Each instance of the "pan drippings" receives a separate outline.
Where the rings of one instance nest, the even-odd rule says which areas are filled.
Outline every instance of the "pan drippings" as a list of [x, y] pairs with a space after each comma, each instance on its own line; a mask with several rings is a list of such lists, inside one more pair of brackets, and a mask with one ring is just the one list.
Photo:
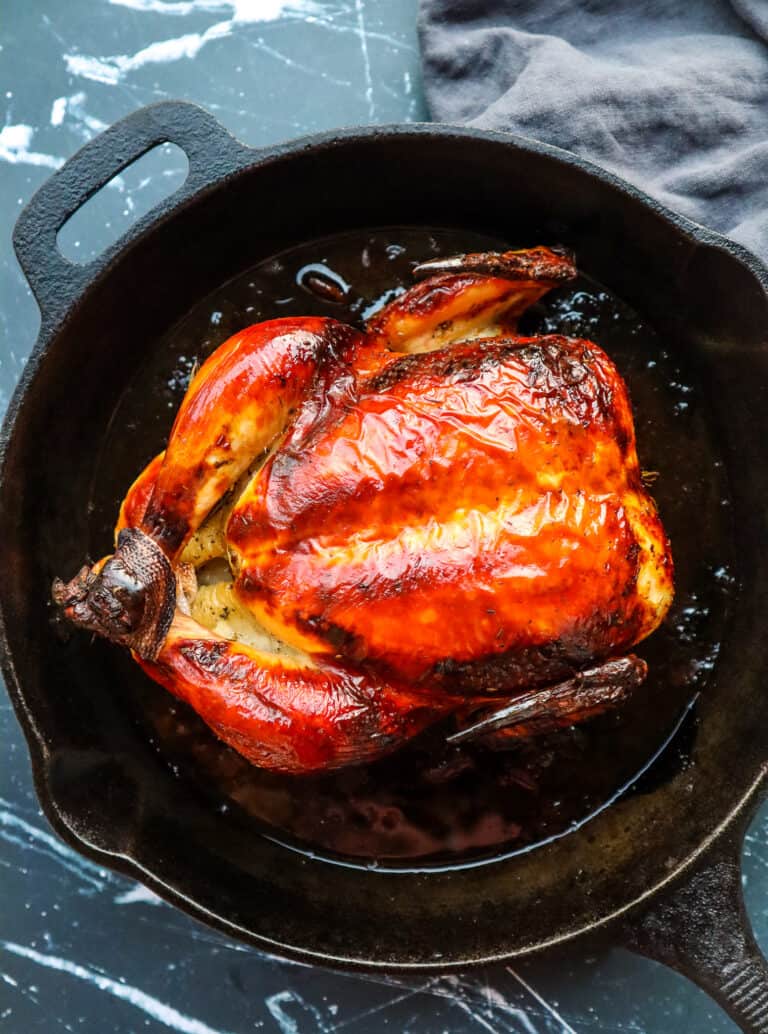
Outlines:
[[[462, 864], [531, 846], [571, 829], [620, 793], [646, 792], [684, 766], [696, 730], [691, 703], [715, 666], [733, 584], [729, 547], [729, 500], [724, 471], [706, 423], [706, 402], [696, 381], [663, 340], [627, 306], [596, 283], [583, 278], [553, 292], [523, 319], [521, 333], [559, 333], [595, 339], [614, 359], [628, 385], [633, 402], [640, 459], [673, 546], [678, 594], [664, 625], [638, 649], [651, 669], [646, 683], [625, 706], [583, 725], [500, 752], [445, 745], [445, 728], [437, 727], [384, 762], [316, 777], [286, 777], [258, 770], [216, 740], [194, 714], [137, 673], [131, 675], [131, 708], [138, 722], [148, 723], [159, 754], [195, 794], [205, 795], [213, 808], [227, 810], [254, 829], [310, 853], [366, 866]], [[163, 443], [194, 366], [232, 333], [250, 323], [286, 315], [322, 315], [354, 323], [366, 318], [410, 284], [415, 262], [456, 252], [500, 249], [528, 242], [504, 241], [462, 231], [395, 228], [346, 234], [292, 249], [256, 266], [201, 302], [158, 343], [153, 356], [124, 391], [103, 445], [92, 496], [93, 543], [107, 543], [122, 489]]]

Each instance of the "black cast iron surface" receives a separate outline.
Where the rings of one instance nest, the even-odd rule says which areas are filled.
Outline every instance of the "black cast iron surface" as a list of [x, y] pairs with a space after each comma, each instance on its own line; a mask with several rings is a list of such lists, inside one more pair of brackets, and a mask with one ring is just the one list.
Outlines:
[[[10, 1030], [50, 1029], [52, 999], [57, 1003], [56, 1020], [66, 1027], [97, 1030], [172, 1029], [203, 1031], [266, 1029], [311, 1031], [332, 1029], [501, 1030], [607, 1029], [634, 1024], [634, 1030], [728, 1030], [724, 1017], [709, 1018], [714, 1007], [671, 975], [650, 975], [645, 964], [613, 956], [517, 965], [522, 977], [544, 995], [548, 1005], [531, 998], [505, 967], [465, 977], [377, 982], [277, 964], [201, 928], [127, 885], [75, 856], [49, 834], [19, 782], [15, 782], [4, 806], [2, 831], [8, 849], [2, 931], [6, 980], [0, 988], [10, 996], [4, 1021]], [[284, 10], [282, 19], [258, 22], [258, 53], [266, 53], [266, 34], [291, 27], [290, 44], [318, 31], [352, 37], [363, 76], [358, 103], [370, 105], [365, 76], [376, 40], [393, 26], [370, 29], [371, 14], [356, 6], [297, 29], [298, 7]], [[45, 175], [54, 158], [31, 141], [30, 132], [41, 121], [21, 113], [10, 120], [3, 138], [16, 173]], [[136, 57], [132, 68], [107, 72], [86, 59], [68, 64], [86, 75], [86, 91], [96, 89], [87, 75], [117, 76], [117, 82], [99, 84], [98, 94], [113, 99], [115, 87], [141, 78], [146, 65], [167, 73], [179, 66]], [[66, 82], [50, 101], [48, 132], [68, 125], [85, 103]], [[203, 41], [190, 64], [206, 60], [206, 47], [242, 46], [221, 29], [204, 40], [203, 34], [213, 21], [192, 6], [183, 17], [196, 17], [193, 35]], [[25, 325], [31, 342], [33, 319], [24, 320], [23, 299], [14, 312], [4, 360], [20, 357]], [[271, 139], [257, 136], [248, 111], [228, 124], [252, 143]], [[674, 1003], [649, 1014], [648, 980], [658, 981], [660, 1003], [667, 987]], [[315, 119], [303, 128], [343, 121], [366, 121], [365, 114], [350, 106], [348, 118]], [[106, 123], [135, 105], [103, 109]], [[17, 749], [13, 778], [24, 772], [25, 755]], [[161, 51], [167, 55], [195, 47], [188, 41]], [[209, 104], [213, 98], [192, 92], [191, 87], [181, 91]], [[116, 53], [121, 47], [100, 47], [93, 54]], [[408, 112], [390, 110], [380, 117], [404, 117]], [[117, 4], [109, 16], [126, 17]], [[387, 60], [397, 60], [381, 40]], [[294, 135], [292, 128], [271, 137]], [[215, 68], [227, 63], [220, 53]], [[162, 37], [180, 39], [180, 31]], [[11, 382], [16, 373], [3, 370]]]

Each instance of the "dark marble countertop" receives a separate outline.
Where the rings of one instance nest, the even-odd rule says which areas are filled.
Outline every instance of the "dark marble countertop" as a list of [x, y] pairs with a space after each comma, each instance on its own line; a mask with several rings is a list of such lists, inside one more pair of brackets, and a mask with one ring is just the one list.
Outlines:
[[[5, 760], [0, 775], [0, 1029], [15, 1034], [42, 1032], [237, 1034], [259, 1030], [295, 1034], [390, 1031], [435, 1034], [446, 1032], [633, 1032], [643, 1034], [734, 1031], [735, 1027], [703, 993], [669, 970], [618, 949], [522, 961], [458, 975], [412, 978], [345, 975], [274, 959], [219, 935], [157, 899], [151, 892], [76, 855], [53, 834], [36, 804], [25, 743], [5, 695], [0, 700]], [[243, 141], [256, 146], [339, 125], [420, 120], [426, 116], [419, 85], [415, 0], [66, 0], [5, 0], [0, 31], [0, 167], [2, 236], [0, 262], [0, 409], [4, 410], [37, 333], [38, 311], [12, 253], [10, 235], [17, 213], [35, 189], [85, 141], [136, 107], [164, 98], [187, 98], [208, 108]], [[63, 234], [63, 248], [86, 259], [182, 181], [179, 153], [167, 147], [113, 181]], [[768, 806], [751, 827], [743, 855], [747, 904], [760, 941], [768, 948]]]

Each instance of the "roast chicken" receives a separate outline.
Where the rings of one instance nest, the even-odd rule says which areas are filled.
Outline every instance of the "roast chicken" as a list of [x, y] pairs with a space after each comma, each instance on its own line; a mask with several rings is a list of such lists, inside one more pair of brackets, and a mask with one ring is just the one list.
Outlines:
[[530, 250], [464, 255], [427, 262], [415, 269], [416, 283], [358, 329], [326, 317], [289, 317], [251, 325], [222, 344], [194, 374], [165, 448], [131, 485], [119, 513], [115, 552], [52, 591], [69, 620], [128, 648], [147, 674], [193, 708], [220, 738], [256, 765], [294, 774], [377, 760], [437, 721], [446, 721], [446, 736], [497, 746], [581, 720], [621, 702], [645, 678], [646, 664], [628, 651], [657, 627], [672, 602], [673, 570], [670, 547], [638, 462], [627, 388], [610, 358], [593, 342], [556, 335], [520, 337], [516, 320], [544, 293], [576, 275], [571, 256], [541, 246]]

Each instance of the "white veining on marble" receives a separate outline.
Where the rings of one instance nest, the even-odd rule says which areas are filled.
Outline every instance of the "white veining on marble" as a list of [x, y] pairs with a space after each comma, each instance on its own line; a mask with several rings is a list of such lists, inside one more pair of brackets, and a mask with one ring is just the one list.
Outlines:
[[[394, 50], [398, 50], [415, 54], [417, 49], [405, 40], [379, 31], [366, 29], [366, 39], [385, 43]], [[357, 24], [349, 25], [334, 21], [327, 17], [320, 18], [308, 16], [304, 19], [307, 24], [319, 24], [326, 30], [340, 34], [347, 34], [352, 33], [359, 37], [359, 32]], [[377, 79], [376, 86], [380, 85]]]
[[94, 893], [102, 890], [114, 878], [106, 870], [73, 851], [59, 838], [28, 822], [12, 811], [10, 803], [0, 798], [0, 839], [20, 847], [24, 850], [36, 851], [56, 860], [70, 872], [79, 877], [87, 886], [79, 889], [79, 893]]
[[357, 24], [357, 31], [360, 42], [365, 86], [365, 97], [368, 107], [368, 115], [372, 120], [375, 116], [375, 106], [373, 96], [373, 82], [372, 78], [363, 0], [355, 0], [355, 9]]
[[183, 1034], [227, 1034], [227, 1032], [215, 1029], [199, 1020], [184, 1014], [156, 998], [136, 988], [108, 977], [96, 971], [57, 956], [49, 955], [10, 941], [0, 941], [0, 947], [7, 952], [29, 960], [47, 968], [63, 972], [84, 981], [101, 990], [136, 1007], [150, 1017]]
[[[206, 44], [214, 40], [219, 40], [231, 35], [235, 21], [217, 22], [202, 33], [193, 33], [153, 43], [132, 55], [115, 55], [107, 57], [97, 57], [79, 54], [65, 54], [64, 58], [68, 71], [73, 75], [108, 85], [117, 85], [129, 74], [147, 65], [168, 63], [184, 59], [193, 59]], [[350, 81], [337, 78], [324, 71], [318, 71], [293, 59], [265, 43], [263, 39], [254, 40], [257, 49], [306, 74], [318, 76], [335, 84], [348, 87], [352, 85]]]
[[[498, 988], [491, 988], [488, 981], [479, 976], [450, 974], [428, 978], [421, 983], [413, 985], [408, 979], [375, 973], [365, 977], [367, 981], [402, 990], [404, 993], [363, 1013], [354, 1015], [332, 1026], [334, 1032], [365, 1017], [374, 1012], [381, 1012], [409, 998], [423, 994], [434, 996], [465, 1015], [473, 1025], [488, 1034], [543, 1034], [544, 1029], [535, 1024], [533, 1015], [519, 1003], [510, 1001]], [[546, 1015], [551, 1016], [549, 1008]]]
[[[117, 85], [129, 74], [148, 65], [169, 63], [184, 59], [194, 59], [208, 43], [228, 37], [238, 25], [271, 22], [281, 19], [319, 17], [324, 11], [324, 7], [313, 0], [190, 0], [177, 4], [169, 3], [164, 0], [109, 0], [110, 4], [129, 8], [144, 13], [148, 12], [169, 15], [186, 15], [196, 12], [218, 13], [224, 11], [229, 12], [230, 18], [215, 23], [204, 30], [154, 42], [131, 55], [121, 54], [101, 57], [76, 53], [64, 53], [64, 61], [70, 74], [108, 85]], [[294, 66], [306, 72], [313, 71], [293, 61]], [[290, 62], [283, 54], [279, 56]], [[352, 85], [343, 81], [342, 85]]]
[[153, 905], [163, 905], [162, 899], [147, 887], [142, 884], [138, 884], [114, 897], [114, 903], [120, 905], [139, 903]]
[[[180, 0], [174, 3], [167, 0], [107, 0], [112, 5], [128, 8], [139, 12], [178, 16], [186, 16], [193, 14], [231, 12], [231, 22], [240, 24], [276, 22], [282, 20], [300, 20], [307, 24], [320, 24], [325, 28], [338, 33], [359, 32], [359, 27], [341, 24], [334, 19], [346, 12], [343, 3], [337, 7], [314, 0]], [[404, 40], [378, 31], [366, 31], [367, 38], [387, 43], [396, 50], [414, 52], [415, 48]]]
[[502, 1034], [497, 1024], [501, 1020], [513, 1019], [520, 1030], [528, 1034], [539, 1034], [526, 1010], [510, 1002], [499, 992], [494, 997], [488, 994], [487, 987], [482, 988], [471, 978], [462, 978], [454, 975], [433, 978], [424, 989], [431, 993], [445, 998], [488, 1034]]
[[406, 70], [403, 74], [403, 91], [405, 96], [409, 99], [407, 121], [413, 121], [416, 114], [418, 103], [418, 99], [415, 95], [411, 76], [410, 72]]
[[[266, 1006], [278, 1025], [281, 1034], [334, 1034], [347, 1028], [366, 1029], [362, 1023], [420, 995], [428, 995], [442, 1000], [449, 1008], [458, 1010], [471, 1024], [471, 1028], [491, 1034], [543, 1034], [544, 1028], [537, 1026], [531, 1014], [523, 1007], [508, 1000], [500, 991], [477, 979], [452, 975], [432, 977], [414, 985], [405, 978], [392, 977], [381, 974], [371, 974], [364, 979], [371, 983], [397, 989], [400, 993], [361, 1012], [337, 1019], [338, 1008], [327, 1006], [330, 1017], [323, 1016], [318, 1007], [308, 1001], [293, 989], [285, 989], [264, 999]], [[556, 1017], [561, 1024], [561, 1034], [576, 1034], [560, 1017]], [[551, 1008], [546, 1006], [547, 1016], [553, 1017]], [[382, 1023], [387, 1025], [388, 1019], [383, 1016]]]
[[231, 11], [233, 22], [266, 22], [288, 17], [302, 17], [321, 14], [324, 9], [323, 5], [312, 0], [182, 0], [178, 3], [165, 0], [107, 0], [111, 5], [125, 7], [138, 11], [179, 16], [186, 16], [192, 13], [218, 13], [222, 11]]
[[[353, 1024], [359, 1025], [362, 1020], [368, 1020], [373, 1016], [384, 1012], [402, 1003], [419, 995], [424, 990], [420, 987], [415, 987], [393, 997], [384, 1002], [380, 1002], [362, 1012], [355, 1013], [335, 1023], [333, 1029], [334, 1033]], [[336, 1016], [338, 1012], [338, 1005], [328, 1007]], [[379, 979], [369, 977], [372, 982], [384, 983]], [[388, 1023], [385, 1017], [383, 1023]]]
[[[66, 70], [73, 76], [110, 86], [124, 84], [131, 74], [145, 67], [195, 59], [207, 44], [239, 34], [242, 26], [297, 20], [308, 26], [314, 24], [333, 32], [354, 33], [359, 42], [363, 69], [364, 88], [363, 93], [369, 120], [374, 121], [377, 116], [369, 41], [377, 40], [397, 49], [413, 50], [412, 46], [390, 35], [368, 31], [364, 0], [347, 0], [348, 6], [335, 7], [315, 0], [182, 0], [178, 4], [164, 0], [108, 0], [109, 4], [147, 14], [186, 16], [193, 14], [229, 14], [226, 20], [216, 22], [204, 30], [152, 42], [134, 53], [102, 56], [71, 51], [63, 53]], [[256, 49], [290, 67], [348, 89], [354, 85], [351, 81], [332, 74], [328, 68], [315, 68], [301, 62], [258, 37], [250, 42]], [[408, 120], [412, 120], [416, 104], [412, 100]], [[64, 118], [59, 106], [51, 116]], [[345, 15], [353, 21], [347, 25], [339, 16]]]
[[66, 110], [67, 102], [67, 97], [57, 97], [52, 103], [50, 122], [52, 126], [59, 126], [63, 121]]
[[115, 55], [102, 58], [74, 53], [63, 55], [67, 69], [71, 74], [108, 85], [116, 85], [129, 73], [137, 70], [148, 64], [159, 64], [171, 62], [186, 58], [194, 58], [205, 45], [215, 39], [221, 39], [231, 32], [233, 21], [217, 22], [202, 33], [193, 33], [152, 43], [132, 55]]
[[513, 1016], [521, 1025], [526, 1034], [538, 1034], [538, 1028], [534, 1025], [529, 1013], [519, 1005], [515, 1005], [506, 998], [497, 987], [492, 987], [487, 979], [484, 985], [483, 993], [488, 1005], [489, 1009], [493, 1010], [494, 1015]]
[[[53, 104], [59, 104], [63, 101], [61, 116], [62, 122], [67, 116], [72, 127], [81, 137], [86, 142], [94, 136], [108, 128], [108, 123], [90, 114], [85, 107], [87, 96], [85, 92], [79, 91], [67, 97], [59, 98]], [[53, 124], [53, 110], [51, 120]]]
[[31, 126], [21, 123], [19, 124], [6, 124], [0, 131], [0, 160], [13, 164], [27, 164], [55, 169], [59, 169], [65, 160], [46, 153], [31, 151], [30, 147], [35, 131]]
[[[327, 1023], [316, 1006], [309, 1003], [297, 992], [288, 989], [269, 996], [265, 1000], [265, 1005], [278, 1025], [281, 1034], [302, 1034], [310, 1029], [300, 1020], [307, 1019], [313, 1023], [312, 1030], [313, 1034], [332, 1034], [336, 1027]], [[286, 1010], [290, 1008], [294, 1015]]]
[[270, 46], [261, 38], [254, 41], [255, 48], [286, 65], [309, 75], [316, 75], [321, 78], [340, 86], [351, 87], [352, 85], [351, 81], [340, 79], [325, 71], [317, 71], [291, 58], [287, 55]]
[[506, 966], [507, 972], [517, 980], [521, 985], [555, 1020], [561, 1024], [563, 1034], [577, 1034], [573, 1027], [569, 1025], [553, 1005], [541, 996], [539, 992], [528, 983], [516, 970], [509, 966]]

